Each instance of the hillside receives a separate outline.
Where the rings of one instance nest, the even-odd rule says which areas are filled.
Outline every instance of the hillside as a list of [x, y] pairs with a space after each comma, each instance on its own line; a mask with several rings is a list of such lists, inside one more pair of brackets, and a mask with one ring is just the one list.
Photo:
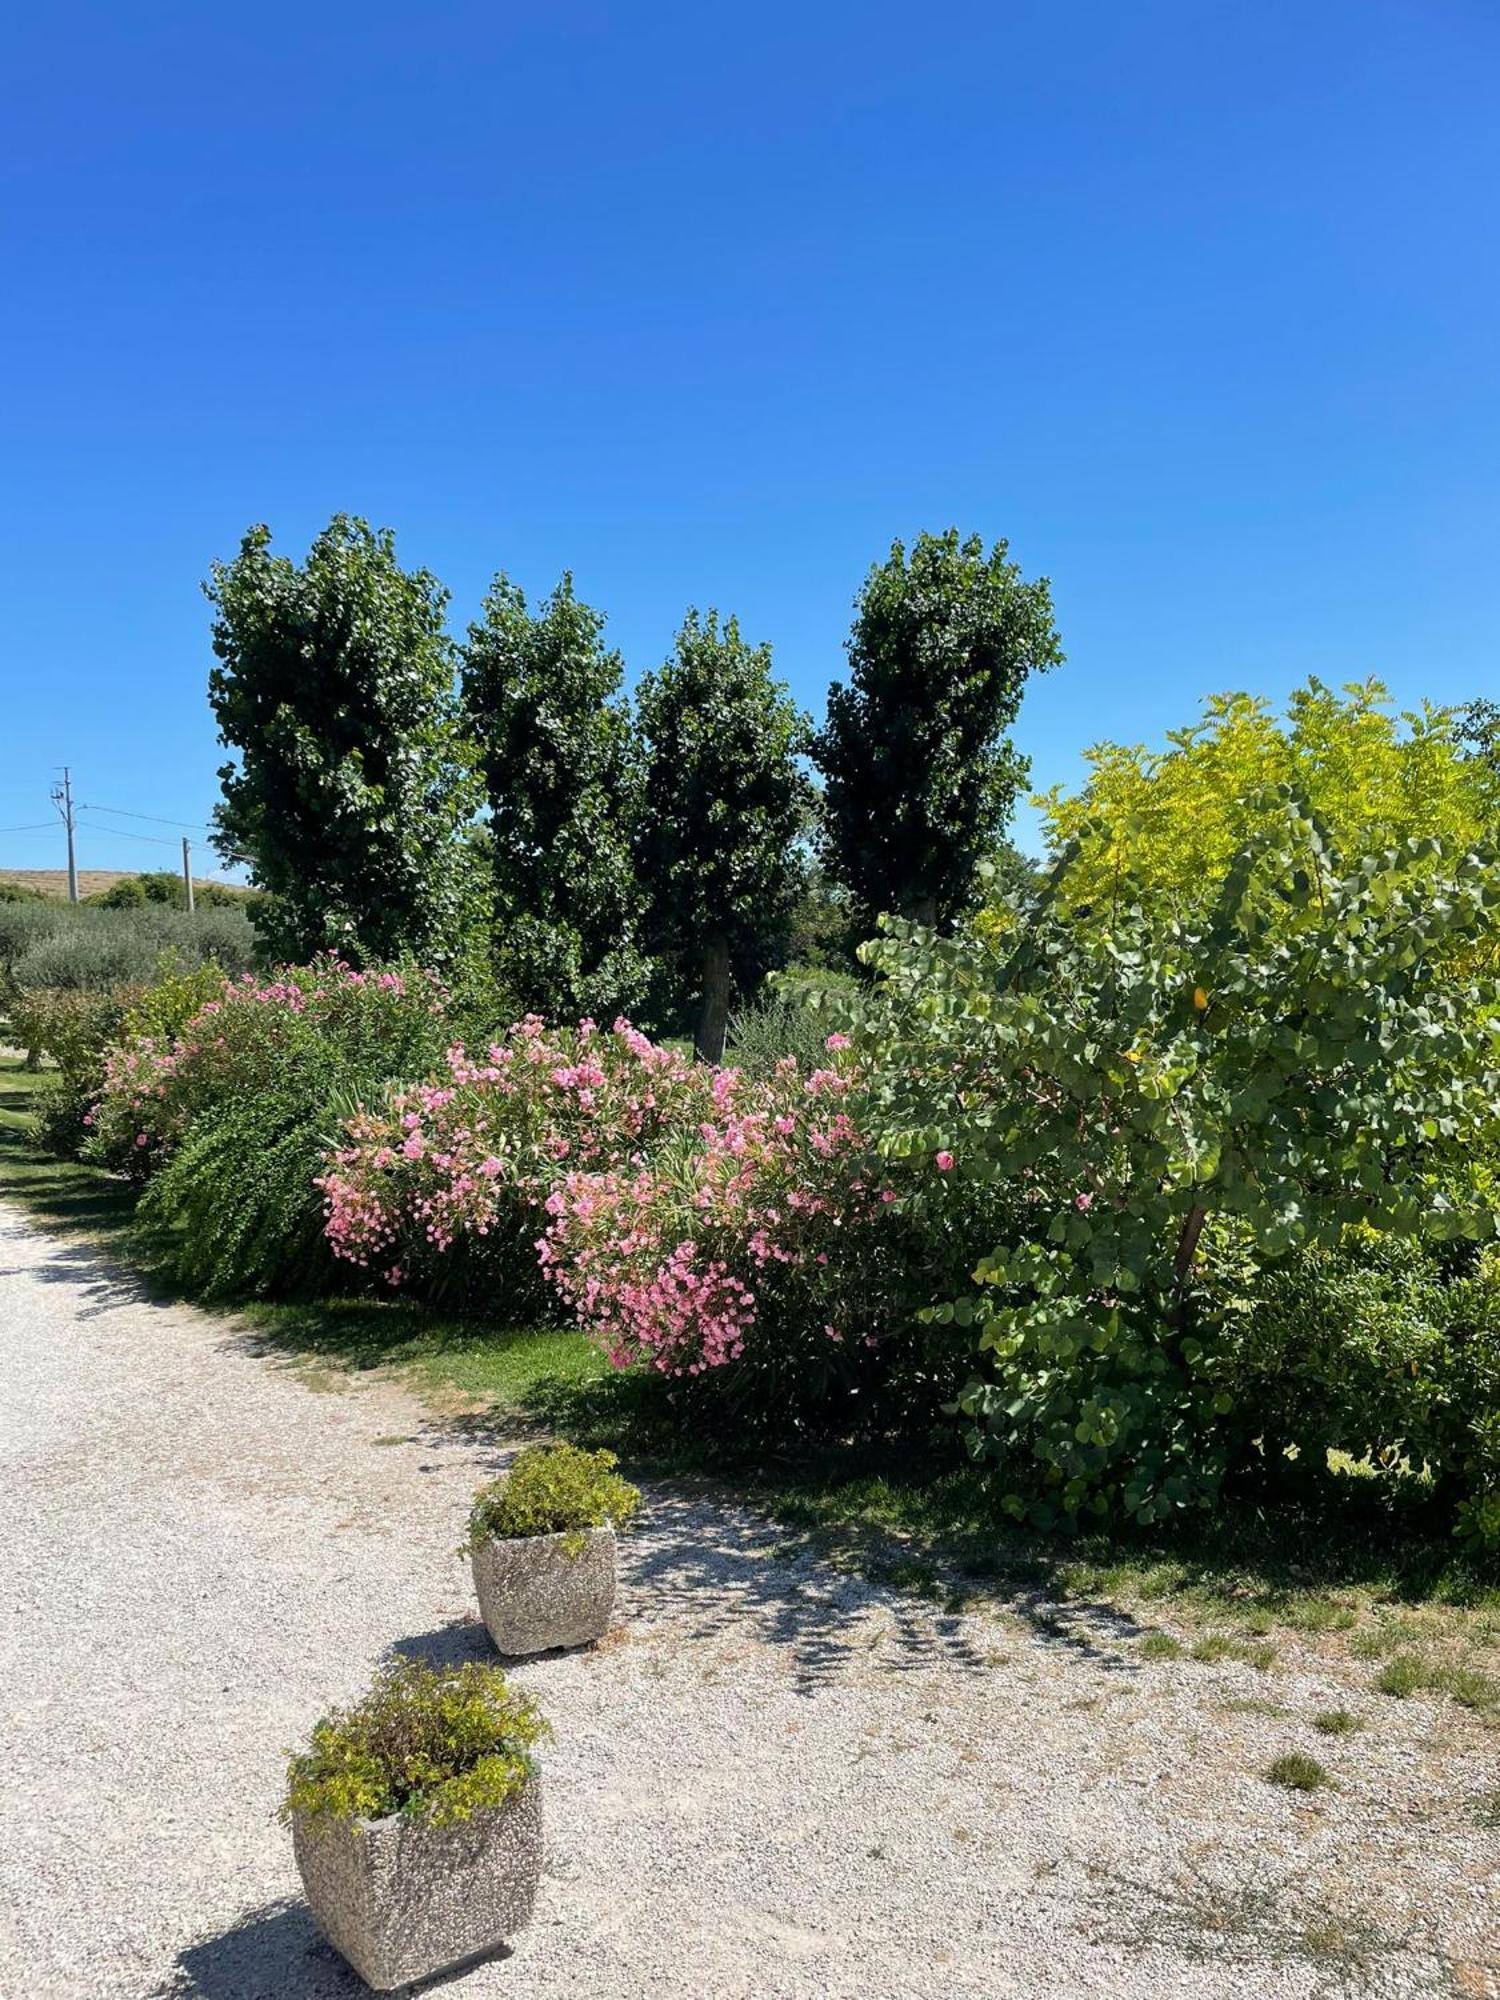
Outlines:
[[[37, 890], [46, 896], [66, 899], [68, 886], [66, 869], [0, 869], [0, 880], [13, 881]], [[135, 870], [81, 869], [77, 872], [80, 897], [87, 897], [104, 891], [120, 880], [140, 872]], [[212, 882], [216, 887], [241, 887], [220, 878], [195, 877], [195, 887], [203, 887]]]

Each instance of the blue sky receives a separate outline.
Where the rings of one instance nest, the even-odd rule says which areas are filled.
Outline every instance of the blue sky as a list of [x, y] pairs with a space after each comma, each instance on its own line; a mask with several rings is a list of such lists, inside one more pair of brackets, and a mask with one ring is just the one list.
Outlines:
[[[1025, 569], [1050, 575], [1069, 663], [1028, 695], [1018, 733], [1040, 783], [1076, 780], [1089, 740], [1160, 738], [1212, 690], [1381, 674], [1404, 703], [1500, 694], [1500, 15], [1489, 0], [1067, 0], [913, 5], [431, 4], [53, 5], [12, 13], [0, 86], [6, 303], [0, 324], [0, 828], [45, 819], [53, 766], [71, 763], [85, 802], [198, 823], [216, 795], [202, 575], [259, 519], [293, 552], [338, 508], [394, 526], [404, 558], [444, 577], [461, 627], [497, 566], [539, 594], [569, 565], [635, 672], [660, 660], [687, 603], [733, 609], [815, 712], [841, 663], [853, 592], [892, 537], [952, 523], [1008, 539]], [[125, 819], [84, 833], [85, 866], [162, 865], [173, 829]], [[0, 866], [56, 865], [56, 835], [2, 833]]]

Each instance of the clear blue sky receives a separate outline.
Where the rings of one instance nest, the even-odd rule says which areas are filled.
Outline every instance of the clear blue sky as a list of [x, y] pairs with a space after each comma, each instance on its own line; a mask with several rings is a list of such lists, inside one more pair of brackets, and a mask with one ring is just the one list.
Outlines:
[[[451, 586], [460, 627], [498, 566], [539, 594], [567, 564], [636, 671], [661, 659], [688, 602], [736, 610], [809, 707], [820, 711], [862, 573], [896, 536], [952, 522], [1009, 540], [1026, 570], [1050, 574], [1069, 663], [1027, 697], [1019, 733], [1038, 782], [1076, 779], [1089, 740], [1159, 738], [1212, 690], [1382, 674], [1404, 702], [1500, 692], [1500, 15], [1491, 0], [983, 0], [983, 4], [467, 4], [54, 4], [11, 11], [0, 83], [5, 288], [0, 513], [0, 827], [45, 819], [52, 767], [71, 762], [86, 802], [201, 822], [216, 795], [202, 575], [258, 519], [295, 553], [334, 509], [368, 514]], [[80, 847], [86, 866], [159, 865], [171, 852], [91, 828]], [[55, 865], [55, 835], [4, 833], [0, 866]]]

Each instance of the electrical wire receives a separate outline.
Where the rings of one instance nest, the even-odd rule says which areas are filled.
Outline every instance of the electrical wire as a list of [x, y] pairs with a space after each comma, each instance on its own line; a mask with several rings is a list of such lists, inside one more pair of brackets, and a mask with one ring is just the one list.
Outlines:
[[212, 828], [204, 823], [181, 822], [173, 819], [155, 815], [148, 815], [123, 809], [107, 808], [90, 803], [81, 805], [77, 810], [107, 813], [117, 817], [128, 817], [153, 823], [172, 825], [192, 831], [212, 832]]

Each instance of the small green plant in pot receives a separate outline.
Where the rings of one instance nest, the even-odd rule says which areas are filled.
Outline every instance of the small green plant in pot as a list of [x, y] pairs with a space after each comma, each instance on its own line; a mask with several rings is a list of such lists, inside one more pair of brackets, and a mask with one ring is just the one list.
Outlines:
[[499, 1652], [510, 1657], [593, 1643], [608, 1629], [616, 1591], [616, 1531], [627, 1527], [639, 1509], [640, 1493], [615, 1472], [616, 1456], [606, 1451], [589, 1452], [563, 1443], [529, 1447], [517, 1455], [508, 1474], [475, 1495], [467, 1545], [484, 1622]]
[[330, 1713], [314, 1727], [309, 1748], [291, 1759], [282, 1817], [291, 1823], [296, 1860], [312, 1912], [324, 1934], [370, 1987], [385, 1992], [489, 1954], [526, 1925], [532, 1913], [543, 1856], [541, 1784], [534, 1748], [549, 1730], [533, 1701], [509, 1687], [500, 1669], [472, 1663], [440, 1671], [403, 1659], [385, 1669], [360, 1703]]

